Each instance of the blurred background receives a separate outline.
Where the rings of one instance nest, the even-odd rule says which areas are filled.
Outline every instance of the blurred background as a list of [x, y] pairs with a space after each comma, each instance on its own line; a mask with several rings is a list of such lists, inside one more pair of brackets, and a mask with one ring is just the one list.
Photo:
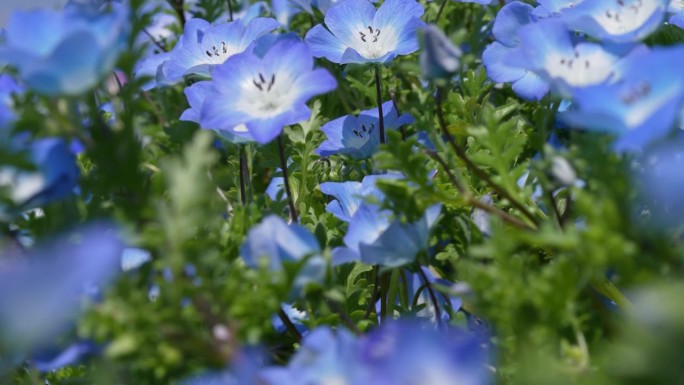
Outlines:
[[65, 0], [2, 0], [0, 3], [0, 28], [5, 27], [10, 14], [12, 10], [17, 9], [28, 9], [38, 7], [61, 7], [65, 2]]

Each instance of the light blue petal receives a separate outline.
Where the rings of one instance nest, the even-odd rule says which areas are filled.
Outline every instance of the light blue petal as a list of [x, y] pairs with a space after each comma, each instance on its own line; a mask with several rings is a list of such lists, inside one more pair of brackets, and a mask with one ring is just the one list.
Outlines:
[[334, 63], [341, 63], [343, 55], [347, 49], [347, 46], [324, 27], [320, 24], [315, 26], [306, 33], [305, 41], [310, 48], [312, 53], [316, 57], [323, 57]]
[[369, 245], [374, 243], [391, 224], [390, 217], [391, 213], [382, 210], [375, 206], [364, 204], [358, 208], [353, 216], [348, 229], [344, 237], [344, 242], [347, 247], [353, 250], [361, 252], [363, 261], [364, 258], [361, 246], [363, 244]]
[[[378, 9], [372, 21], [372, 24], [367, 24], [374, 28], [379, 29], [383, 32], [393, 32], [399, 34], [411, 23], [415, 23], [414, 19], [418, 19], [424, 14], [424, 9], [422, 5], [413, 0], [385, 0]], [[417, 39], [414, 28], [412, 35], [413, 39]], [[422, 22], [416, 25], [425, 25]]]
[[549, 91], [549, 85], [539, 76], [532, 72], [526, 72], [526, 74], [521, 78], [515, 81], [512, 85], [512, 89], [517, 95], [526, 100], [541, 100]]
[[351, 181], [338, 183], [332, 182], [325, 182], [320, 184], [320, 189], [323, 194], [334, 196], [337, 200], [333, 202], [326, 207], [326, 211], [330, 212], [342, 221], [349, 222], [363, 201], [360, 195], [362, 187], [362, 183]]
[[497, 42], [493, 42], [485, 48], [482, 58], [483, 65], [485, 66], [487, 73], [490, 79], [496, 82], [512, 82], [521, 79], [527, 72], [524, 68], [516, 67], [505, 64], [504, 59], [507, 55], [511, 54], [516, 49], [507, 47]]
[[359, 37], [359, 31], [363, 31], [367, 30], [368, 26], [372, 26], [376, 12], [375, 7], [367, 0], [344, 0], [336, 3], [328, 10], [325, 16], [325, 24], [332, 34], [340, 40], [344, 45], [352, 47], [356, 44]]
[[518, 1], [514, 1], [506, 5], [499, 11], [495, 20], [492, 32], [497, 41], [507, 47], [516, 47], [519, 43], [517, 32], [519, 28], [530, 23], [531, 21], [530, 13], [533, 11], [533, 7], [529, 5]]

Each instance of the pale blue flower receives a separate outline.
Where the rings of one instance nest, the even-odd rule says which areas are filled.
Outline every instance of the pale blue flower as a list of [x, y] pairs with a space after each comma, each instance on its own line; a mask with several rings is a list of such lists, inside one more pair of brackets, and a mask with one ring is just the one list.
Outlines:
[[[349, 155], [356, 159], [362, 159], [372, 156], [380, 142], [378, 126], [379, 126], [378, 109], [373, 108], [362, 112], [357, 116], [349, 115], [332, 120], [321, 127], [327, 138], [317, 149], [315, 153], [325, 157], [336, 154], [344, 154]], [[384, 126], [386, 130], [397, 129], [406, 124], [413, 123], [413, 118], [408, 114], [398, 115], [391, 100], [382, 104], [384, 120]]]
[[49, 95], [57, 95], [61, 94], [74, 95], [80, 94], [96, 86], [103, 77], [111, 72], [119, 55], [125, 49], [129, 26], [129, 11], [126, 6], [118, 5], [109, 12], [90, 12], [75, 7], [60, 12], [48, 10], [15, 11], [8, 20], [6, 42], [0, 45], [0, 61], [4, 61], [16, 68], [22, 81], [29, 87], [41, 93]]
[[371, 199], [381, 203], [384, 194], [376, 187], [376, 181], [384, 179], [401, 179], [401, 175], [389, 175], [366, 176], [362, 182], [324, 183], [320, 184], [321, 192], [338, 198], [327, 206], [326, 210], [349, 224], [348, 230], [344, 237], [344, 247], [339, 247], [333, 250], [333, 265], [357, 261], [361, 261], [368, 264], [396, 267], [413, 262], [419, 252], [427, 249], [430, 230], [436, 222], [441, 211], [441, 204], [431, 206], [420, 220], [412, 223], [403, 223], [394, 217], [391, 211], [380, 208], [377, 204], [367, 201]]
[[618, 139], [615, 145], [617, 150], [639, 150], [655, 140], [664, 137], [673, 130], [684, 100], [684, 73], [674, 63], [684, 62], [684, 48], [678, 46], [674, 48], [655, 48], [651, 50], [640, 50], [624, 59], [616, 70], [616, 78], [611, 84], [591, 86], [573, 91], [575, 109], [564, 113], [565, 120], [572, 126], [599, 130], [614, 134]]
[[641, 41], [662, 25], [668, 5], [668, 0], [623, 0], [617, 1], [595, 0], [584, 0], [573, 7], [563, 10], [562, 17], [570, 28], [586, 34], [599, 40], [620, 43]]
[[517, 65], [511, 65], [506, 62], [506, 57], [519, 48], [520, 42], [518, 31], [521, 27], [537, 21], [537, 17], [532, 14], [533, 10], [532, 6], [521, 2], [515, 1], [504, 6], [498, 13], [493, 26], [493, 34], [496, 41], [487, 46], [483, 53], [482, 62], [486, 69], [489, 78], [496, 82], [503, 83], [510, 82], [515, 93], [526, 100], [539, 100], [549, 92], [549, 85], [535, 73]]
[[319, 23], [307, 33], [305, 40], [316, 57], [324, 57], [333, 62], [342, 64], [351, 63], [366, 63], [370, 62], [385, 63], [390, 61], [399, 55], [407, 55], [419, 49], [417, 30], [425, 25], [420, 19], [424, 11], [423, 6], [413, 0], [386, 0], [377, 10], [373, 4], [366, 0], [346, 0], [338, 2], [329, 9], [325, 16], [325, 27]]
[[284, 271], [284, 263], [304, 263], [293, 283], [295, 293], [300, 291], [308, 284], [322, 281], [325, 269], [325, 262], [320, 255], [321, 250], [317, 240], [313, 234], [306, 229], [296, 224], [289, 225], [276, 215], [271, 215], [266, 217], [249, 231], [247, 238], [240, 250], [240, 254], [246, 265], [255, 268], [259, 266], [261, 262], [265, 261], [270, 271], [279, 272]]
[[554, 87], [557, 92], [567, 96], [572, 88], [583, 87], [602, 83], [612, 75], [615, 65], [620, 58], [619, 54], [611, 51], [596, 43], [583, 42], [575, 43], [574, 34], [569, 31], [564, 23], [554, 18], [531, 23], [521, 27], [517, 31], [520, 43], [520, 47], [504, 58], [504, 62], [518, 66], [534, 72]]
[[161, 70], [164, 79], [169, 82], [177, 82], [189, 75], [196, 75], [204, 77], [212, 77], [211, 72], [216, 66], [225, 62], [228, 58], [245, 51], [250, 52], [255, 41], [260, 37], [272, 31], [278, 27], [278, 21], [268, 18], [255, 18], [246, 24], [241, 20], [212, 25], [205, 21], [199, 19], [187, 23], [182, 38], [172, 52], [167, 61], [163, 63]]
[[249, 52], [233, 56], [222, 65], [218, 66], [213, 73], [213, 94], [205, 100], [201, 113], [200, 126], [229, 131], [239, 135], [237, 128], [245, 128], [257, 143], [264, 144], [276, 138], [285, 126], [309, 119], [311, 112], [306, 103], [311, 97], [334, 90], [338, 84], [335, 79], [326, 69], [315, 69], [313, 57], [304, 43], [290, 39], [284, 39], [277, 42], [261, 57], [255, 53]]

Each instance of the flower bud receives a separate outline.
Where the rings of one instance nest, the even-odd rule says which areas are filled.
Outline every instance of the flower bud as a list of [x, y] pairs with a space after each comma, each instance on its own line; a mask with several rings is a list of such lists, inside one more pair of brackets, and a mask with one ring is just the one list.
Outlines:
[[422, 50], [420, 54], [420, 64], [423, 77], [427, 79], [448, 79], [457, 71], [460, 65], [461, 50], [453, 44], [437, 26], [430, 24], [423, 29], [422, 40]]

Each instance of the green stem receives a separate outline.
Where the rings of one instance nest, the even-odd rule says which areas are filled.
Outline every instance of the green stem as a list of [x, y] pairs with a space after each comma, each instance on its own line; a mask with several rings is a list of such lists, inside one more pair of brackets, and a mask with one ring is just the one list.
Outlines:
[[632, 305], [630, 301], [625, 297], [615, 285], [606, 278], [592, 280], [592, 287], [604, 296], [613, 301], [616, 305], [624, 310], [629, 310]]
[[382, 101], [381, 78], [381, 68], [378, 63], [375, 67], [375, 75], [376, 95], [379, 120], [379, 135], [380, 143], [386, 143], [385, 131], [384, 122], [384, 117], [382, 105], [383, 101]]
[[289, 181], [289, 177], [287, 167], [287, 163], [284, 151], [284, 147], [281, 134], [277, 137], [277, 141], [279, 150], [279, 154], [281, 165], [284, 186], [286, 193], [288, 201], [288, 205], [290, 210], [290, 217], [293, 223], [298, 221], [298, 214], [295, 205], [291, 190]]

